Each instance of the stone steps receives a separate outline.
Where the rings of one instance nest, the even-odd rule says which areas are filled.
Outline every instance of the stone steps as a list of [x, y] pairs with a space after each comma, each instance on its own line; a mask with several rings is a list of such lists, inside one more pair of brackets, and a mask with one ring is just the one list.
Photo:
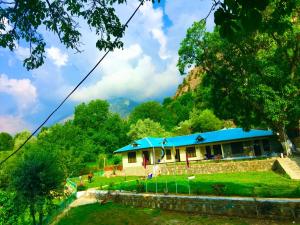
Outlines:
[[[296, 180], [300, 180], [300, 166], [299, 168], [300, 163], [300, 159], [295, 160], [295, 158], [281, 158], [277, 160], [282, 168], [290, 178]], [[299, 165], [298, 163], [299, 161]]]

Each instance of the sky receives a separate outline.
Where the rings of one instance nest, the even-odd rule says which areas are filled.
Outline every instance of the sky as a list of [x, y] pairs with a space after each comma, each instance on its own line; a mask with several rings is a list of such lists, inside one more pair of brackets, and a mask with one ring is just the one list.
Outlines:
[[[180, 75], [176, 66], [180, 42], [185, 37], [186, 31], [194, 22], [206, 17], [212, 4], [212, 0], [162, 0], [159, 4], [148, 1], [143, 5], [130, 23], [123, 38], [124, 48], [110, 53], [84, 84], [79, 88], [46, 125], [51, 125], [73, 114], [75, 106], [83, 102], [88, 102], [94, 99], [108, 99], [121, 97], [140, 102], [151, 100], [160, 101], [166, 97], [173, 96], [178, 86], [182, 81], [184, 77]], [[28, 54], [28, 44], [20, 42], [13, 53], [6, 49], [0, 48], [0, 132], [6, 132], [14, 134], [23, 130], [33, 131], [62, 100], [82, 78], [95, 64], [103, 54], [95, 46], [97, 37], [84, 23], [80, 23], [81, 40], [82, 44], [81, 49], [83, 53], [77, 53], [73, 50], [65, 48], [54, 34], [42, 31], [43, 36], [47, 43], [45, 64], [38, 69], [27, 71], [23, 66], [23, 61]], [[119, 17], [124, 24], [139, 3], [137, 0], [129, 0], [127, 4], [115, 6]], [[212, 31], [214, 24], [212, 14], [207, 21], [207, 30]]]

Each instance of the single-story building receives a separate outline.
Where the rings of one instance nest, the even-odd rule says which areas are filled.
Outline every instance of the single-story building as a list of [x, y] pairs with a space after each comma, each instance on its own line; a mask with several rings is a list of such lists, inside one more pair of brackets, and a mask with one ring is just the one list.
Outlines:
[[145, 137], [119, 149], [114, 152], [122, 155], [123, 170], [128, 175], [139, 175], [146, 174], [153, 171], [153, 165], [157, 165], [169, 163], [184, 162], [188, 163], [191, 161], [215, 159], [220, 159], [249, 158], [275, 155], [282, 152], [282, 147], [277, 138], [271, 130], [255, 130], [245, 131], [241, 128], [230, 128], [209, 132], [192, 134], [188, 135], [162, 138]]

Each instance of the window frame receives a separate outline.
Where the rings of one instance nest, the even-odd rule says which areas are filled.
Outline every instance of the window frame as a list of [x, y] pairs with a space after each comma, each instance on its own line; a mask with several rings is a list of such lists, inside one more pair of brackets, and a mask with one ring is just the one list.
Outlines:
[[166, 160], [171, 160], [172, 158], [171, 149], [166, 149]]
[[186, 151], [188, 158], [193, 158], [197, 157], [196, 150], [195, 146], [189, 146], [191, 147], [186, 147]]
[[136, 163], [137, 162], [136, 153], [137, 152], [128, 152], [127, 156], [128, 158], [128, 163]]

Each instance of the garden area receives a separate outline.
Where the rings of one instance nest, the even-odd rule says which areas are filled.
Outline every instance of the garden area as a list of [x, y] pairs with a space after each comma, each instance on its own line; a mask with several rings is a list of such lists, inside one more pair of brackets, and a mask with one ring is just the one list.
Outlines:
[[[283, 197], [296, 198], [300, 197], [300, 182], [298, 181], [292, 180], [287, 177], [268, 170], [267, 172], [251, 172], [220, 174], [206, 174], [191, 176], [184, 175], [170, 176], [160, 176], [149, 179], [131, 176], [132, 177], [123, 177], [117, 176], [108, 178], [101, 176], [94, 176], [90, 184], [85, 176], [83, 176], [83, 187], [79, 187], [84, 190], [90, 188], [131, 191], [134, 192], [144, 193], [144, 192], [172, 194], [210, 195], [229, 196], [241, 196], [264, 197]], [[80, 186], [80, 182], [79, 178], [73, 178], [72, 180]]]
[[61, 219], [58, 225], [79, 225], [83, 224], [88, 225], [116, 225], [123, 224], [138, 225], [142, 224], [147, 225], [161, 224], [172, 225], [185, 224], [194, 225], [198, 224], [213, 225], [221, 224], [228, 225], [276, 225], [280, 224], [283, 225], [291, 224], [291, 222], [279, 221], [279, 222], [268, 220], [262, 220], [243, 218], [232, 218], [226, 217], [191, 214], [159, 210], [160, 209], [135, 208], [112, 203], [108, 203], [104, 205], [96, 204], [81, 206], [70, 210], [66, 216]]

